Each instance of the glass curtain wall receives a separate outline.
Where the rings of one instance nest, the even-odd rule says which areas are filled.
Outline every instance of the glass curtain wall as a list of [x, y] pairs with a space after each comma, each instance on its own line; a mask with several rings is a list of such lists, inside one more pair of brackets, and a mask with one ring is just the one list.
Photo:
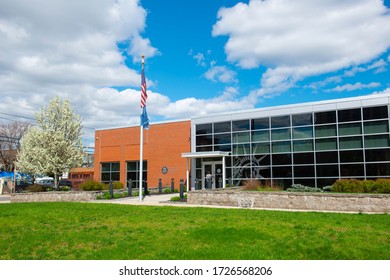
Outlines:
[[[232, 178], [234, 185], [240, 185], [245, 180], [252, 178], [263, 180], [269, 180], [273, 183], [287, 188], [292, 184], [301, 184], [320, 187], [330, 185], [339, 178], [373, 179], [381, 177], [390, 177], [390, 146], [388, 105], [380, 106], [305, 113], [270, 117], [266, 117], [201, 124], [196, 125], [196, 152], [213, 151], [232, 152], [226, 161], [227, 171], [227, 178]], [[196, 159], [196, 178], [201, 180], [202, 164], [206, 159]]]

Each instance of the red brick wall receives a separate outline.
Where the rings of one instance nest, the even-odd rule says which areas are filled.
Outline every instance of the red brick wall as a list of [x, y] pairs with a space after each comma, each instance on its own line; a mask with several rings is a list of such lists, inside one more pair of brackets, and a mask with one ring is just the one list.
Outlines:
[[[180, 121], [176, 122], [157, 124], [151, 124], [149, 130], [144, 130], [144, 148], [143, 159], [147, 160], [148, 168], [148, 187], [158, 187], [158, 178], [162, 179], [163, 186], [170, 186], [171, 182], [171, 178], [175, 178], [175, 188], [178, 188], [180, 179], [186, 179], [186, 159], [181, 157], [181, 153], [190, 152], [190, 121]], [[94, 179], [100, 181], [101, 172], [100, 165], [103, 162], [120, 162], [120, 180], [125, 186], [126, 176], [126, 161], [139, 161], [140, 154], [140, 127], [124, 128], [101, 130], [95, 132], [95, 150]], [[168, 174], [163, 174], [161, 170], [164, 166], [168, 168]]]

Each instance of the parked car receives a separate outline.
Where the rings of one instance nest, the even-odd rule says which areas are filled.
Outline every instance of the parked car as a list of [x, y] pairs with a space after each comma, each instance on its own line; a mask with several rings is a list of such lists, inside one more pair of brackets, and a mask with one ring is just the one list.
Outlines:
[[59, 181], [59, 187], [62, 187], [67, 186], [71, 188], [73, 187], [72, 182], [70, 180], [62, 179]]
[[54, 179], [51, 177], [41, 177], [43, 178], [38, 178], [35, 180], [35, 184], [47, 186], [52, 187], [54, 186]]

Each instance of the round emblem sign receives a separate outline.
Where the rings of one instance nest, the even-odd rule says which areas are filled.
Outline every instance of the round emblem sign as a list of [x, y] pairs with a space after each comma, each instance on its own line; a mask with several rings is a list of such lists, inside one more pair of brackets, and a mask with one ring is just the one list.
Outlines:
[[161, 170], [163, 174], [167, 174], [168, 172], [168, 168], [164, 166], [164, 168], [163, 166]]

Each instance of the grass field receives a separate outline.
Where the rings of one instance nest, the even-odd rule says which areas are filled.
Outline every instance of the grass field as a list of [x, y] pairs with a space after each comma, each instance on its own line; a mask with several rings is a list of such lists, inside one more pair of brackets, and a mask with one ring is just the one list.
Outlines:
[[175, 259], [186, 260], [239, 260], [258, 259], [285, 260], [292, 259], [298, 260], [335, 259], [390, 260], [390, 215], [314, 213], [265, 211], [244, 209], [227, 209], [138, 206], [83, 203], [21, 203], [19, 204], [0, 204], [0, 259], [79, 260], [83, 259], [94, 260], [120, 260], [127, 259], [156, 260], [160, 259], [171, 260]]

